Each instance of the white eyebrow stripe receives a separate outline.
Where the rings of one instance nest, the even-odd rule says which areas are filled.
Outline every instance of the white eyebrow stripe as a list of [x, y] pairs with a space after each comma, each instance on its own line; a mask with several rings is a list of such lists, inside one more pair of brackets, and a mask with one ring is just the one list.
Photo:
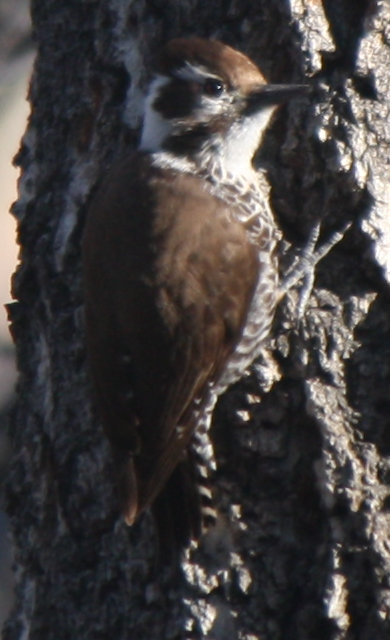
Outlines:
[[221, 80], [221, 78], [216, 75], [212, 73], [206, 68], [200, 65], [194, 65], [186, 61], [185, 66], [176, 69], [173, 73], [174, 76], [184, 80], [195, 81], [201, 81], [207, 78], [213, 78], [217, 80]]

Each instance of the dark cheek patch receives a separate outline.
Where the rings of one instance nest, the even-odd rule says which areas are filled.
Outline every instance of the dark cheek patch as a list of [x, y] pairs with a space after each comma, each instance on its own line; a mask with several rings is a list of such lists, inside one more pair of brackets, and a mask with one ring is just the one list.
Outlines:
[[165, 140], [163, 144], [163, 148], [179, 156], [190, 156], [199, 151], [204, 144], [210, 137], [211, 133], [208, 124], [200, 123], [197, 125], [176, 135], [172, 135]]
[[154, 102], [153, 107], [165, 118], [179, 118], [189, 116], [193, 111], [198, 98], [199, 88], [195, 83], [190, 83], [178, 80], [162, 88], [161, 92]]

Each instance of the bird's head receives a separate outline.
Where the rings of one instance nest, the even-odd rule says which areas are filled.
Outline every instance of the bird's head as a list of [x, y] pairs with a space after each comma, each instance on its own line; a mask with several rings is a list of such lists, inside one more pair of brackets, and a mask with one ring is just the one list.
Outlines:
[[201, 162], [203, 157], [208, 157], [230, 170], [241, 173], [249, 167], [273, 112], [277, 105], [308, 90], [306, 85], [276, 85], [268, 84], [257, 66], [245, 55], [218, 41], [198, 38], [174, 39], [163, 49], [155, 76], [151, 83], [146, 101], [144, 123], [140, 148], [150, 152], [167, 151], [179, 157], [194, 158]]

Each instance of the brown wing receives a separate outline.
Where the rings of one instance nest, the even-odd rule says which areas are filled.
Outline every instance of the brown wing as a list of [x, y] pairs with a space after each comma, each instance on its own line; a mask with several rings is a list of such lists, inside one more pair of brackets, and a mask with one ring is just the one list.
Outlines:
[[132, 522], [141, 510], [153, 501], [178, 463], [195, 427], [194, 402], [204, 402], [208, 383], [217, 379], [240, 336], [258, 276], [257, 250], [248, 242], [244, 229], [233, 220], [223, 202], [209, 194], [198, 178], [151, 167], [148, 155], [136, 154], [119, 164], [106, 179], [90, 208], [84, 239], [84, 262], [88, 353], [106, 432], [116, 449], [125, 452], [125, 473], [131, 480], [125, 496], [128, 522]]

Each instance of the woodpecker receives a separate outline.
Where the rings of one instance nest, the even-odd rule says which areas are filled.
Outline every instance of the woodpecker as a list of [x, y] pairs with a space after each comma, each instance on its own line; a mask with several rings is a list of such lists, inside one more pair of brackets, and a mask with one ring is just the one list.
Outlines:
[[241, 377], [260, 352], [268, 335], [280, 294], [276, 248], [280, 236], [269, 204], [267, 188], [251, 162], [276, 106], [306, 91], [306, 85], [268, 85], [257, 66], [247, 56], [220, 42], [196, 38], [171, 40], [164, 48], [146, 99], [143, 128], [139, 149], [120, 158], [108, 172], [89, 207], [83, 243], [87, 352], [103, 425], [114, 452], [121, 505], [126, 522], [131, 526], [142, 512], [150, 506], [161, 523], [181, 544], [199, 536], [201, 525], [192, 444], [205, 436], [217, 397]]

